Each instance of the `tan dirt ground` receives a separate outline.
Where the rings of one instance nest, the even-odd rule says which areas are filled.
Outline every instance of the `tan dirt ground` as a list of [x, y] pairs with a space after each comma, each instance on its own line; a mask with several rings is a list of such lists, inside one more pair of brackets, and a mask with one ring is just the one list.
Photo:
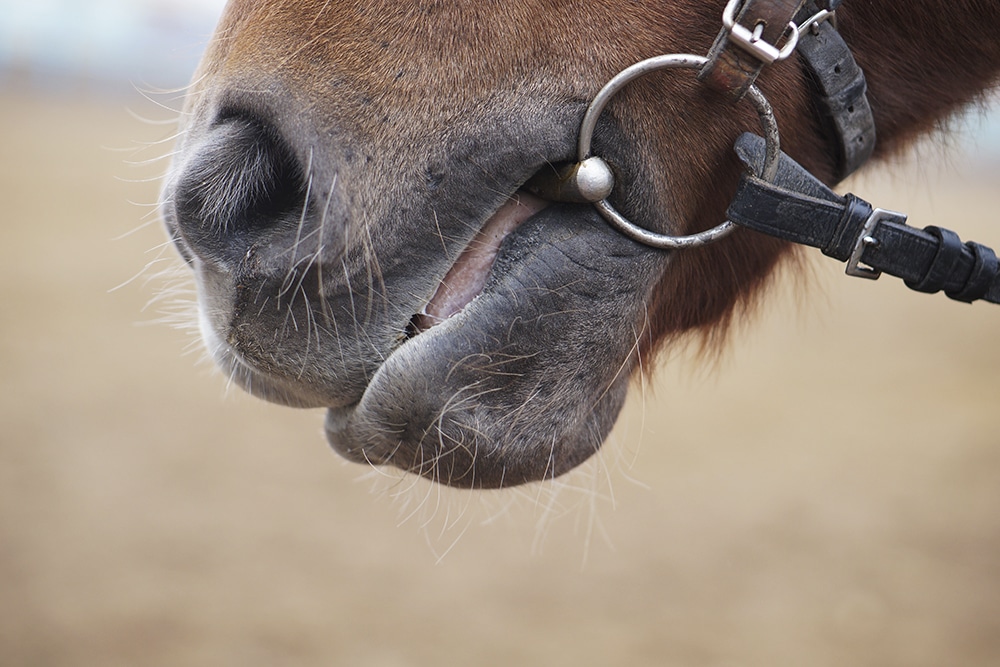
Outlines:
[[[191, 336], [157, 324], [158, 307], [143, 308], [161, 281], [124, 283], [157, 256], [163, 237], [156, 222], [120, 240], [114, 239], [138, 226], [156, 196], [157, 184], [115, 180], [146, 177], [160, 169], [124, 167], [132, 140], [169, 136], [170, 128], [142, 126], [125, 113], [125, 104], [5, 94], [0, 103], [0, 665], [125, 665], [599, 665], [720, 667], [1000, 665], [1000, 309], [911, 293], [892, 278], [873, 283], [843, 278], [841, 266], [814, 255], [812, 280], [786, 275], [768, 307], [712, 369], [681, 354], [648, 387], [638, 387], [602, 461], [561, 484], [500, 495], [444, 492], [410, 479], [376, 474], [338, 459], [322, 441], [322, 412], [271, 407], [233, 390], [191, 351]], [[879, 205], [907, 210], [916, 224], [942, 224], [983, 242], [1000, 245], [998, 170], [910, 166], [850, 184]]]

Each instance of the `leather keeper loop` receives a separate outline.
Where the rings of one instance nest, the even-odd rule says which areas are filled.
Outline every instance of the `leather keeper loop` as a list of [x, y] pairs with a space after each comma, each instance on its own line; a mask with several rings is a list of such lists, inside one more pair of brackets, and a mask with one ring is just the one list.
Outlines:
[[923, 278], [918, 281], [905, 281], [908, 287], [917, 291], [928, 293], [934, 293], [941, 290], [956, 267], [965, 247], [956, 233], [950, 230], [934, 226], [924, 227], [924, 231], [936, 237], [939, 242], [937, 251]]
[[955, 300], [970, 303], [985, 296], [997, 275], [1000, 265], [994, 251], [990, 248], [971, 241], [964, 245], [972, 251], [974, 259], [974, 264], [964, 287], [958, 291], [946, 292], [947, 296]]
[[831, 237], [821, 251], [826, 255], [842, 261], [847, 261], [853, 252], [861, 232], [873, 209], [869, 203], [849, 193], [845, 197], [845, 205], [844, 210]]

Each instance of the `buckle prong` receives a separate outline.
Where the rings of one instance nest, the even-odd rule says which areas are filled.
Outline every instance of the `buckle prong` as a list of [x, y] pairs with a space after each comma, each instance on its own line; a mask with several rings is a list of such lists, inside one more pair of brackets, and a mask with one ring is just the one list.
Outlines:
[[895, 211], [879, 208], [875, 208], [865, 222], [846, 268], [845, 273], [850, 276], [874, 280], [879, 278], [881, 271], [861, 263], [861, 258], [866, 248], [878, 246], [880, 242], [874, 233], [876, 227], [883, 219], [903, 224], [908, 219], [906, 215]]
[[762, 62], [768, 65], [786, 58], [793, 52], [797, 44], [799, 36], [798, 26], [792, 20], [788, 25], [787, 36], [784, 45], [780, 48], [760, 39], [764, 23], [757, 23], [752, 31], [736, 21], [736, 12], [742, 0], [729, 0], [723, 14], [723, 23], [731, 39], [740, 47]]
[[809, 18], [796, 28], [800, 38], [807, 30], [815, 35], [819, 33], [819, 26], [828, 20], [836, 30], [837, 26], [837, 19], [835, 11], [823, 9], [819, 11], [814, 15]]

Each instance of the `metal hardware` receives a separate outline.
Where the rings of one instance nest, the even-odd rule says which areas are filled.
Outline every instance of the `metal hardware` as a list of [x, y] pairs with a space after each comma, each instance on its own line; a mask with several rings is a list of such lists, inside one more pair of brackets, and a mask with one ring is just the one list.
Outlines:
[[829, 20], [835, 29], [837, 26], [836, 15], [835, 11], [824, 9], [819, 11], [796, 28], [796, 30], [800, 39], [808, 30], [818, 35], [819, 25]]
[[760, 39], [759, 24], [751, 30], [736, 22], [736, 12], [742, 0], [729, 0], [723, 14], [723, 23], [730, 37], [736, 44], [762, 62], [768, 65], [786, 58], [794, 51], [799, 37], [799, 28], [793, 21], [788, 24], [788, 36], [784, 44], [780, 49], [774, 45]]
[[879, 278], [881, 271], [872, 268], [861, 263], [861, 257], [867, 247], [878, 246], [879, 241], [874, 235], [875, 229], [879, 222], [886, 220], [903, 224], [908, 219], [906, 215], [895, 211], [879, 208], [875, 208], [865, 222], [854, 249], [846, 267], [845, 273], [850, 276], [874, 280]]
[[[599, 117], [609, 100], [627, 84], [637, 78], [659, 69], [678, 68], [699, 69], [708, 61], [705, 57], [685, 54], [672, 54], [659, 56], [642, 61], [627, 68], [611, 79], [598, 93], [588, 108], [582, 122], [578, 146], [578, 160], [581, 164], [590, 157], [592, 137]], [[711, 229], [699, 233], [683, 236], [674, 236], [657, 233], [636, 225], [616, 211], [605, 198], [593, 203], [600, 213], [613, 227], [635, 241], [661, 249], [675, 249], [701, 246], [721, 238], [735, 229], [736, 225], [728, 220]], [[778, 168], [780, 153], [780, 145], [777, 123], [770, 105], [756, 86], [751, 85], [748, 91], [749, 98], [757, 110], [766, 144], [764, 165], [760, 177], [769, 182], [773, 180]]]
[[574, 203], [595, 203], [608, 197], [614, 186], [614, 177], [610, 168], [604, 160], [598, 157], [590, 157], [581, 161], [552, 170], [545, 169], [528, 181], [524, 187], [531, 193], [548, 200]]

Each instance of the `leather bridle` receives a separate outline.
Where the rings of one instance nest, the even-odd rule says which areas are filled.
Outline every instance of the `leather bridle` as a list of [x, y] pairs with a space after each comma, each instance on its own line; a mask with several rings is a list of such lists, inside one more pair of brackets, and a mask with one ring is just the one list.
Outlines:
[[[834, 13], [843, 0], [729, 0], [723, 14], [723, 27], [706, 57], [683, 54], [657, 56], [631, 66], [609, 81], [590, 104], [581, 126], [577, 162], [536, 176], [526, 187], [549, 200], [593, 204], [610, 225], [635, 241], [661, 249], [684, 249], [712, 243], [740, 226], [783, 239], [821, 249], [824, 254], [847, 263], [847, 275], [875, 279], [883, 272], [902, 278], [911, 289], [931, 293], [943, 291], [950, 297], [966, 303], [981, 299], [1000, 304], [1000, 263], [992, 249], [974, 242], [963, 243], [953, 231], [932, 226], [920, 230], [906, 225], [906, 215], [877, 208], [851, 193], [841, 197], [780, 150], [777, 125], [767, 100], [753, 82], [765, 67], [798, 52], [825, 132], [831, 139], [835, 155], [835, 178], [839, 182], [869, 159], [875, 147], [875, 129], [864, 76], [836, 28]], [[611, 97], [633, 79], [663, 68], [698, 68], [698, 79], [735, 103], [747, 97], [758, 112], [764, 137], [745, 133], [736, 140], [736, 153], [747, 167], [727, 212], [727, 221], [709, 230], [686, 236], [658, 234], [636, 225], [616, 211], [607, 200], [614, 187], [614, 174], [607, 162], [590, 154], [591, 138], [599, 116]]]

